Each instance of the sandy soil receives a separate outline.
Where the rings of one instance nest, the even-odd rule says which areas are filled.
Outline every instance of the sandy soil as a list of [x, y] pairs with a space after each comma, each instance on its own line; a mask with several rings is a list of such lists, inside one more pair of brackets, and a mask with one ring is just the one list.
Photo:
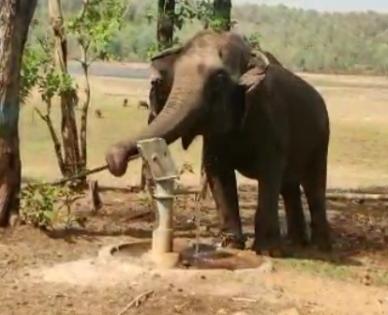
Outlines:
[[[81, 200], [74, 211], [75, 215], [85, 218], [85, 227], [47, 232], [40, 231], [27, 226], [21, 226], [13, 230], [0, 230], [0, 314], [119, 314], [133, 298], [152, 289], [152, 294], [137, 307], [129, 309], [125, 314], [240, 314], [388, 314], [388, 218], [387, 205], [380, 203], [329, 203], [330, 219], [334, 229], [335, 249], [331, 255], [323, 255], [312, 250], [293, 249], [292, 258], [275, 259], [263, 258], [263, 264], [259, 269], [230, 271], [224, 270], [181, 270], [177, 271], [155, 270], [149, 271], [140, 266], [135, 267], [114, 260], [103, 262], [96, 260], [100, 249], [107, 245], [150, 237], [154, 217], [151, 205], [144, 195], [118, 191], [105, 191], [102, 195], [105, 207], [95, 216], [87, 212], [86, 200]], [[191, 197], [181, 198], [177, 201], [175, 223], [178, 236], [193, 237], [194, 228], [191, 221], [195, 206]], [[240, 189], [244, 227], [247, 234], [251, 236], [254, 204], [256, 193], [254, 188], [246, 186]], [[212, 237], [216, 232], [216, 216], [212, 201], [206, 201], [201, 211], [202, 237]]]

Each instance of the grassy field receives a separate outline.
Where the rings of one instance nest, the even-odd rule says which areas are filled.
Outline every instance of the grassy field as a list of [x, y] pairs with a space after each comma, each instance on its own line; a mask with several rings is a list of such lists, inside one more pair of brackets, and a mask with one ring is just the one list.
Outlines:
[[[310, 74], [301, 74], [322, 93], [327, 102], [331, 120], [331, 141], [329, 163], [329, 187], [349, 187], [384, 186], [388, 181], [388, 160], [386, 156], [388, 149], [388, 79], [381, 77], [345, 76]], [[129, 135], [145, 125], [147, 110], [137, 108], [138, 100], [147, 100], [148, 84], [146, 80], [136, 79], [92, 77], [93, 94], [89, 128], [89, 168], [104, 164], [104, 153], [110, 144]], [[33, 106], [43, 106], [35, 94], [22, 110], [20, 123], [23, 167], [23, 176], [42, 180], [58, 178], [59, 174], [51, 142], [45, 125], [33, 111]], [[129, 171], [124, 178], [118, 179], [111, 176], [106, 172], [98, 175], [98, 179], [104, 184], [121, 186], [138, 183], [139, 177], [139, 162], [131, 163]], [[200, 151], [200, 140], [198, 139], [187, 153], [182, 150], [179, 141], [172, 146], [173, 153], [178, 165], [190, 161], [198, 170]], [[104, 117], [100, 120], [94, 113], [95, 109], [100, 109]], [[125, 108], [121, 105], [124, 98], [128, 98], [129, 106]], [[198, 175], [191, 175], [187, 180], [196, 179]], [[58, 110], [53, 113], [58, 119]]]

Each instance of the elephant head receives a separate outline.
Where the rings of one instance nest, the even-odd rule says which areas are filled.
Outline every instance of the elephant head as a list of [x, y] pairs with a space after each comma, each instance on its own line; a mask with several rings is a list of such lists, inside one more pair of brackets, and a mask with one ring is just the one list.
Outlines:
[[106, 157], [111, 173], [117, 176], [122, 176], [126, 172], [128, 158], [137, 153], [136, 144], [139, 140], [156, 137], [164, 138], [168, 144], [181, 137], [183, 146], [186, 150], [196, 136], [202, 134], [224, 133], [233, 128], [243, 111], [240, 96], [241, 91], [239, 80], [242, 74], [247, 71], [252, 57], [252, 52], [246, 41], [236, 34], [230, 33], [217, 33], [206, 31], [198, 34], [186, 43], [183, 47], [166, 51], [152, 59], [152, 84], [157, 84], [160, 90], [158, 103], [162, 108], [149, 125], [136, 135], [125, 141], [120, 142], [112, 146], [109, 150]]

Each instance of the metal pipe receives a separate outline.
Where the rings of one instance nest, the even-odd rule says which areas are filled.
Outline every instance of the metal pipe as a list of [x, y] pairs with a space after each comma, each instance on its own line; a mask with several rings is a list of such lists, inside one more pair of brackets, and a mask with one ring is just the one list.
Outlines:
[[148, 167], [150, 168], [151, 174], [155, 183], [155, 192], [153, 195], [157, 208], [158, 224], [153, 232], [152, 247], [152, 254], [157, 257], [163, 257], [163, 254], [173, 254], [173, 206], [175, 194], [175, 181], [178, 176], [178, 173], [171, 155], [165, 140], [157, 138], [140, 141], [137, 143], [140, 153], [145, 160]]
[[155, 181], [156, 187], [154, 197], [156, 203], [158, 216], [158, 226], [154, 229], [153, 233], [152, 246], [152, 250], [153, 254], [158, 254], [169, 253], [173, 251], [173, 223], [172, 225], [173, 212], [174, 194], [175, 178], [161, 180]]

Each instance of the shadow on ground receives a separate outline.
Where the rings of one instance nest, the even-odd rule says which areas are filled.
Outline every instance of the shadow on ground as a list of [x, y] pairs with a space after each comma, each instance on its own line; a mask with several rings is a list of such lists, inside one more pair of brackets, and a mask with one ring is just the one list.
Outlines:
[[[286, 246], [285, 250], [287, 258], [317, 260], [336, 265], [355, 266], [362, 264], [360, 257], [369, 256], [382, 262], [381, 264], [388, 267], [388, 205], [381, 202], [366, 202], [361, 204], [350, 201], [336, 202], [328, 202], [329, 216], [333, 232], [332, 232], [334, 244], [332, 253], [323, 253], [310, 247], [302, 248]], [[60, 238], [73, 243], [80, 239], [85, 239], [91, 241], [102, 236], [126, 236], [145, 239], [151, 237], [155, 217], [152, 200], [145, 194], [128, 191], [104, 189], [102, 195], [104, 206], [97, 214], [91, 214], [85, 211], [86, 203], [79, 203], [76, 212], [78, 216], [83, 216], [85, 220], [84, 227], [68, 229], [60, 229], [48, 232], [47, 235], [55, 239]], [[194, 238], [196, 234], [194, 220], [197, 215], [198, 208], [192, 196], [181, 196], [176, 201], [174, 211], [174, 224], [177, 237]], [[244, 229], [249, 241], [253, 239], [253, 222], [257, 193], [255, 186], [242, 186], [240, 190], [241, 215]], [[201, 237], [217, 238], [218, 230], [218, 219], [213, 201], [210, 199], [203, 202], [200, 210]]]

